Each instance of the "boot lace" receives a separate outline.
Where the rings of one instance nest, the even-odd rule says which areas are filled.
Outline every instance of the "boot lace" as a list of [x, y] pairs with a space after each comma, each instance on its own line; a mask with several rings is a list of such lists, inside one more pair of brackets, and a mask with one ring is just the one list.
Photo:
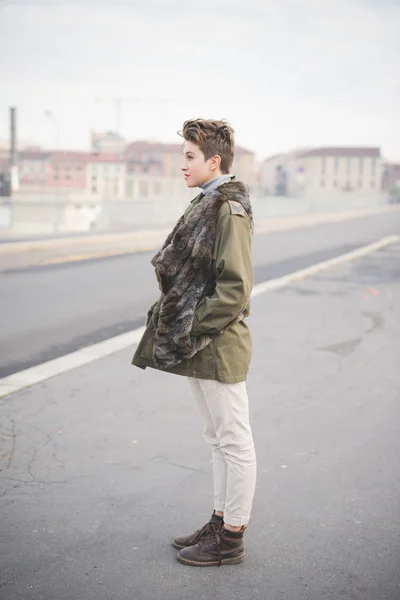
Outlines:
[[199, 546], [204, 549], [211, 548], [215, 545], [217, 550], [218, 566], [221, 566], [221, 537], [220, 533], [219, 528], [217, 528], [211, 532], [199, 542]]
[[210, 521], [204, 525], [196, 534], [196, 538], [198, 538], [200, 542], [203, 538], [207, 538], [207, 537], [220, 529], [220, 524], [215, 521]]

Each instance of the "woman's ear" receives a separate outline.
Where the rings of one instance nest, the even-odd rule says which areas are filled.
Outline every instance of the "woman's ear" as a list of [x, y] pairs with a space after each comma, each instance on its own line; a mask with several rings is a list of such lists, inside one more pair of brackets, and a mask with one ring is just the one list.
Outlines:
[[219, 155], [215, 155], [210, 158], [210, 167], [213, 171], [220, 168], [221, 161], [221, 157]]

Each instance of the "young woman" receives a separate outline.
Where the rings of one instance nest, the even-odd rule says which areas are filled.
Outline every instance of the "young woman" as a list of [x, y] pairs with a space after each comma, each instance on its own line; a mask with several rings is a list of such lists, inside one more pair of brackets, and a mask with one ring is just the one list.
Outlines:
[[241, 563], [244, 557], [243, 534], [250, 517], [256, 479], [256, 460], [250, 424], [246, 380], [251, 358], [251, 338], [246, 319], [249, 314], [249, 301], [253, 283], [253, 271], [251, 255], [251, 239], [253, 231], [253, 217], [247, 186], [229, 174], [234, 156], [234, 130], [224, 121], [193, 119], [185, 122], [183, 128], [183, 174], [188, 187], [199, 187], [202, 191], [192, 202], [152, 261], [160, 288], [160, 298], [148, 311], [145, 332], [131, 363], [141, 368], [151, 367], [188, 378], [190, 388], [204, 425], [205, 440], [212, 446], [214, 485], [214, 510], [209, 522], [193, 533], [175, 538], [172, 543], [179, 551], [178, 560], [186, 565], [205, 566]]

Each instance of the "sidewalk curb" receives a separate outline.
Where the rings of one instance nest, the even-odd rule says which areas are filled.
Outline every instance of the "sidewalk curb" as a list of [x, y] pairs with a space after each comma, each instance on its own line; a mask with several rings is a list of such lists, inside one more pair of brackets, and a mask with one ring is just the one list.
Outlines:
[[[0, 244], [0, 255], [44, 250], [53, 248], [96, 245], [98, 243], [129, 241], [141, 241], [156, 238], [156, 240], [165, 239], [173, 227], [122, 233], [108, 233], [91, 236], [75, 236], [71, 238], [59, 238], [47, 240], [8, 242]], [[377, 208], [353, 210], [352, 211], [295, 215], [290, 217], [274, 217], [255, 220], [255, 235], [267, 232], [288, 230], [311, 226], [323, 223], [338, 222], [371, 215], [392, 212], [399, 209], [393, 206], [385, 206]]]

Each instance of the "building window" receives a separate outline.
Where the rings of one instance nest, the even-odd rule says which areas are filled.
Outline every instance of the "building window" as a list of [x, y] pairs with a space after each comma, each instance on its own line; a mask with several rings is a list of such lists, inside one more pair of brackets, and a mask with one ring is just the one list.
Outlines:
[[97, 193], [97, 187], [96, 185], [92, 185], [92, 193]]
[[325, 186], [325, 180], [322, 179], [320, 183], [320, 186], [323, 187]]
[[157, 195], [161, 194], [161, 182], [157, 181], [153, 183], [155, 184], [154, 185], [153, 190], [155, 195]]
[[375, 181], [372, 180], [371, 183], [371, 188], [375, 188]]
[[129, 180], [128, 180], [126, 184], [126, 194], [128, 197], [132, 197], [133, 195], [133, 181]]
[[351, 161], [350, 157], [347, 157], [346, 170], [347, 176], [349, 177], [350, 175]]
[[363, 171], [363, 159], [364, 158], [360, 157], [359, 162], [359, 174], [362, 175]]
[[140, 181], [139, 184], [139, 196], [146, 197], [148, 196], [148, 182], [146, 181]]
[[335, 188], [336, 186], [337, 188], [338, 183], [337, 180], [334, 180], [333, 184]]
[[371, 160], [371, 175], [374, 177], [376, 173], [376, 160], [377, 159], [373, 158]]
[[359, 180], [358, 185], [359, 188], [362, 188], [362, 180]]
[[77, 165], [76, 167], [76, 171], [82, 171], [82, 166], [81, 165]]
[[326, 172], [326, 157], [323, 157], [321, 163], [321, 174], [325, 174]]

